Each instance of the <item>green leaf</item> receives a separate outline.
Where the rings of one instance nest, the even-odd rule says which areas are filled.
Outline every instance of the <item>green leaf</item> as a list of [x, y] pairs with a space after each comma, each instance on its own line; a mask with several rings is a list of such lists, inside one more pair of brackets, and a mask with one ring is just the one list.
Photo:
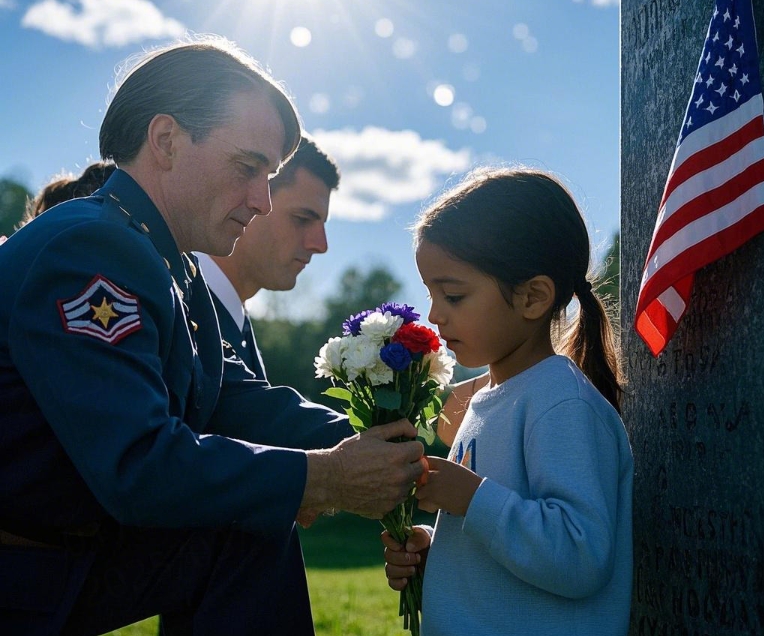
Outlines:
[[353, 429], [357, 432], [362, 432], [368, 429], [369, 427], [358, 415], [352, 408], [346, 408], [345, 410], [349, 417], [349, 421]]
[[379, 388], [374, 391], [374, 400], [377, 405], [382, 408], [394, 411], [400, 409], [401, 403], [401, 393], [385, 388]]
[[428, 445], [432, 445], [436, 438], [436, 434], [432, 427], [428, 425], [420, 425], [418, 429], [418, 438], [421, 438], [424, 444]]
[[364, 421], [371, 421], [372, 410], [369, 404], [360, 397], [356, 395], [352, 395], [350, 399], [350, 403], [351, 407]]
[[331, 387], [323, 392], [323, 396], [324, 395], [342, 400], [348, 402], [352, 402], [352, 395], [350, 391], [344, 388], [338, 387]]

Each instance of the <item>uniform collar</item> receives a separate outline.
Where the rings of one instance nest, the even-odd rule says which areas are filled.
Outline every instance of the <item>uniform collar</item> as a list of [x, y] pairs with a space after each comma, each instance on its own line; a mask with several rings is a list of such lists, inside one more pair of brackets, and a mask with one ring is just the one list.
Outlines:
[[181, 254], [166, 222], [152, 200], [139, 184], [129, 174], [117, 168], [97, 194], [111, 199], [131, 218], [131, 222], [150, 239], [159, 253], [163, 258], [175, 282], [184, 290], [188, 291], [189, 274], [185, 266]]

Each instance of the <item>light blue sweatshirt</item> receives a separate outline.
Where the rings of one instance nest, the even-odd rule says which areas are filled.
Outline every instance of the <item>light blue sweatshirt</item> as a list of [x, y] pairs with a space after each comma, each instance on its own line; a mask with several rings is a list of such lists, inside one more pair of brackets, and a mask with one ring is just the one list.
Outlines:
[[449, 459], [460, 462], [484, 478], [463, 518], [439, 512], [425, 573], [422, 636], [547, 636], [620, 636], [628, 633], [632, 580], [632, 502], [633, 460], [627, 435], [619, 415], [569, 359], [554, 355], [496, 387], [483, 389], [474, 396], [453, 444]]

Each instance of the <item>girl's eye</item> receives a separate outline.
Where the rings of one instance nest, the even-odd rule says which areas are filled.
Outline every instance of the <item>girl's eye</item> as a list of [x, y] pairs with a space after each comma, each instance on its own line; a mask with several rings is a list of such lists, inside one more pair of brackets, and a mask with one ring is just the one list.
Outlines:
[[445, 294], [444, 297], [445, 301], [450, 304], [456, 304], [463, 299], [463, 295], [451, 295]]

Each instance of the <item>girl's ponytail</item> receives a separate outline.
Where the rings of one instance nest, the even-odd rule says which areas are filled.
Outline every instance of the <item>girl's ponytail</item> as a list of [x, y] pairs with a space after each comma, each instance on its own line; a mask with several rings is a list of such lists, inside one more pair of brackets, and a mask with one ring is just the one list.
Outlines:
[[619, 359], [617, 352], [616, 337], [611, 324], [606, 307], [593, 290], [589, 281], [583, 281], [575, 286], [574, 290], [580, 307], [577, 319], [562, 338], [560, 353], [564, 354], [577, 364], [594, 385], [620, 414], [620, 405], [623, 392]]

